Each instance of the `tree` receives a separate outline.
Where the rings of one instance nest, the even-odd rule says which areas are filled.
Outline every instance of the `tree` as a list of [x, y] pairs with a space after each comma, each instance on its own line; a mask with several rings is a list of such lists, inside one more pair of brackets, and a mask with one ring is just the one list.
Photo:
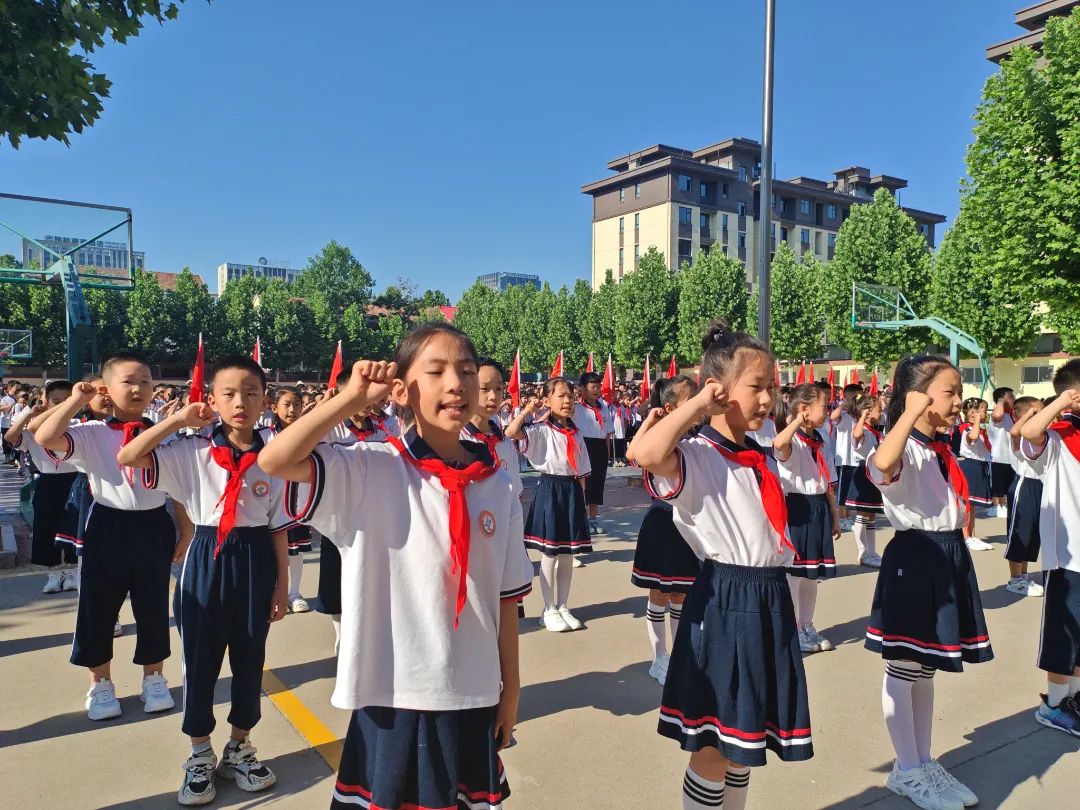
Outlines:
[[701, 341], [707, 323], [721, 316], [736, 329], [744, 330], [748, 306], [745, 267], [741, 261], [727, 256], [720, 251], [699, 251], [692, 264], [685, 264], [675, 277], [678, 288], [677, 321], [677, 353], [681, 362], [695, 365], [701, 358]]
[[838, 235], [834, 260], [822, 266], [822, 299], [830, 342], [850, 351], [854, 359], [871, 367], [885, 367], [891, 362], [919, 352], [928, 342], [927, 331], [918, 329], [879, 330], [853, 328], [850, 319], [853, 281], [898, 287], [919, 315], [927, 311], [931, 258], [925, 239], [916, 229], [914, 221], [898, 207], [894, 198], [886, 189], [878, 189], [871, 204], [854, 204]]
[[103, 110], [102, 100], [109, 96], [112, 82], [102, 73], [96, 72], [93, 64], [76, 50], [89, 54], [104, 45], [107, 37], [120, 44], [140, 34], [144, 19], [156, 20], [159, 24], [176, 18], [181, 0], [165, 3], [155, 0], [83, 0], [79, 2], [21, 2], [4, 4], [4, 23], [0, 28], [0, 75], [4, 75], [4, 87], [0, 99], [0, 131], [16, 149], [24, 137], [69, 141], [68, 135], [93, 125]]
[[555, 307], [556, 299], [549, 283], [545, 282], [540, 291], [531, 296], [526, 306], [526, 315], [524, 323], [519, 333], [522, 363], [525, 368], [535, 371], [546, 372], [550, 371], [559, 350], [567, 347], [553, 348], [553, 341], [549, 335], [552, 313]]
[[217, 299], [214, 311], [215, 328], [209, 346], [209, 354], [214, 355], [230, 353], [244, 354], [250, 352], [258, 336], [269, 333], [262, 323], [263, 314], [260, 307], [256, 307], [256, 300], [260, 302], [268, 287], [268, 280], [247, 274], [228, 283]]
[[399, 287], [395, 285], [388, 285], [383, 292], [376, 296], [372, 302], [374, 306], [384, 308], [390, 312], [410, 314], [410, 310], [415, 309], [415, 302]]
[[128, 295], [126, 291], [91, 288], [84, 291], [85, 296], [92, 324], [98, 329], [96, 338], [98, 358], [103, 359], [114, 353], [127, 348], [126, 328], [128, 321]]
[[316, 366], [328, 362], [328, 358], [319, 356], [315, 353], [320, 344], [313, 314], [302, 300], [293, 296], [290, 286], [280, 279], [273, 279], [258, 296], [258, 326], [263, 331], [259, 334], [264, 367], [276, 369], [288, 369], [307, 364]]
[[195, 358], [199, 335], [204, 332], [207, 339], [211, 336], [214, 311], [214, 302], [203, 280], [191, 272], [186, 266], [178, 276], [174, 290], [166, 294], [166, 303], [171, 330], [169, 341], [171, 351], [176, 356], [182, 358]]
[[429, 308], [434, 308], [444, 306], [450, 306], [450, 299], [440, 290], [427, 289], [417, 300], [417, 307], [422, 311]]
[[606, 272], [604, 282], [590, 296], [587, 309], [587, 314], [580, 327], [580, 332], [585, 350], [593, 352], [596, 357], [606, 357], [608, 353], [615, 354], [615, 302], [619, 287], [613, 279], [613, 273], [609, 268]]
[[564, 352], [564, 372], [568, 375], [583, 372], [586, 366], [587, 354], [577, 335], [577, 331], [574, 327], [573, 318], [574, 313], [570, 293], [564, 284], [555, 294], [555, 302], [551, 310], [545, 335], [547, 339], [547, 354], [552, 357], [556, 356], [560, 350]]
[[804, 255], [802, 263], [798, 262], [790, 246], [782, 241], [778, 246], [771, 265], [770, 315], [771, 319], [771, 347], [778, 358], [791, 361], [817, 358], [822, 352], [821, 340], [824, 329], [824, 311], [821, 305], [820, 286], [821, 264], [808, 253]]
[[677, 290], [673, 276], [661, 252], [653, 246], [640, 259], [638, 268], [624, 277], [618, 286], [615, 298], [615, 350], [619, 363], [627, 367], [635, 367], [641, 364], [647, 355], [662, 357], [673, 353], [677, 303]]
[[538, 292], [530, 285], [513, 285], [497, 295], [492, 311], [490, 324], [493, 340], [489, 350], [489, 355], [503, 364], [510, 364], [516, 351], [520, 349], [524, 333], [529, 329], [528, 320], [533, 300]]
[[[125, 332], [129, 348], [134, 349], [145, 355], [150, 362], [155, 363], [165, 359], [171, 359], [166, 349], [169, 336], [172, 330], [165, 302], [165, 296], [154, 273], [136, 269], [133, 289], [127, 295], [128, 305]], [[228, 292], [236, 282], [232, 282], [225, 288]]]
[[333, 345], [337, 340], [346, 338], [342, 317], [346, 309], [353, 304], [363, 309], [371, 302], [373, 283], [372, 277], [347, 247], [332, 240], [315, 256], [309, 259], [307, 268], [296, 278], [295, 289], [297, 294], [305, 298], [313, 312], [320, 335], [327, 346]]
[[464, 292], [458, 303], [458, 309], [454, 322], [455, 326], [470, 336], [481, 354], [492, 355], [497, 342], [492, 328], [494, 310], [498, 297], [497, 292], [477, 282]]
[[373, 356], [381, 358], [388, 358], [392, 356], [394, 351], [407, 329], [407, 324], [404, 318], [397, 314], [390, 314], [379, 319], [374, 335], [375, 349]]

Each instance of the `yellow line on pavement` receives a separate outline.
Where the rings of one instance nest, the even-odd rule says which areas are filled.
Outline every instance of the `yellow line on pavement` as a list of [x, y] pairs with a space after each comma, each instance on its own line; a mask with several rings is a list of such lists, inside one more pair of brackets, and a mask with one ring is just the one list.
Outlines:
[[271, 701], [286, 719], [327, 763], [335, 774], [338, 770], [343, 748], [342, 742], [270, 669], [263, 669], [263, 687]]

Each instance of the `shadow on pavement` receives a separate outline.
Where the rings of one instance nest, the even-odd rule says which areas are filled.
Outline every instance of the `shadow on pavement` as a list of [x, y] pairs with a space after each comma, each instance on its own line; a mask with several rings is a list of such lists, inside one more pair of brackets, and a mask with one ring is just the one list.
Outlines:
[[615, 672], [594, 671], [583, 673], [562, 680], [526, 685], [522, 689], [518, 724], [571, 710], [591, 707], [617, 716], [642, 715], [659, 709], [662, 688], [648, 675], [649, 661], [629, 665]]
[[66, 632], [48, 635], [14, 639], [0, 641], [0, 658], [25, 653], [34, 652], [57, 647], [70, 647], [74, 632]]
[[[644, 618], [647, 598], [643, 590], [641, 595], [629, 596], [617, 601], [588, 605], [582, 605], [570, 604], [575, 617], [586, 623], [586, 628], [580, 632], [588, 632], [587, 622], [622, 615], [627, 615], [637, 618]], [[540, 615], [529, 615], [520, 621], [519, 634], [522, 635], [543, 630], [539, 625]]]

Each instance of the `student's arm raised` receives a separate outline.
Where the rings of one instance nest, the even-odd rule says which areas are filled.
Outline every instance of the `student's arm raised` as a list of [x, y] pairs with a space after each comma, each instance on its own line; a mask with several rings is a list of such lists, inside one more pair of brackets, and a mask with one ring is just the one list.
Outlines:
[[513, 440], [518, 440], [522, 436], [527, 419], [539, 408], [541, 403], [539, 399], [534, 398], [529, 400], [521, 410], [521, 411], [507, 426], [504, 432], [505, 436]]
[[718, 415], [726, 412], [728, 405], [726, 392], [720, 382], [708, 381], [698, 393], [649, 430], [638, 445], [635, 452], [638, 464], [653, 474], [664, 478], [676, 476], [679, 472], [679, 462], [674, 449], [687, 430], [704, 416]]
[[69, 448], [64, 435], [73, 417], [89, 403], [98, 392], [98, 388], [87, 382], [78, 382], [74, 387], [67, 400], [50, 410], [34, 433], [35, 439], [42, 447], [55, 453], [66, 453]]
[[786, 462], [790, 456], [791, 444], [795, 434], [799, 428], [804, 424], [805, 416], [802, 411], [797, 411], [792, 417], [784, 429], [777, 434], [773, 441], [772, 446], [774, 456], [778, 462]]
[[626, 459], [639, 465], [640, 463], [636, 456], [635, 449], [644, 437], [666, 413], [663, 408], [654, 408], [651, 409], [628, 446], [625, 453]]
[[887, 478], [893, 478], [902, 459], [907, 440], [917, 421], [923, 415], [933, 402], [932, 397], [922, 392], [912, 391], [907, 393], [905, 401], [905, 410], [895, 424], [891, 428], [873, 454], [873, 466]]
[[214, 411], [205, 403], [191, 403], [180, 411], [166, 418], [154, 426], [139, 433], [127, 444], [122, 447], [117, 456], [117, 461], [122, 467], [147, 468], [151, 466], [151, 454], [163, 441], [184, 428], [202, 429], [216, 418]]
[[1031, 417], [1021, 428], [1021, 436], [1035, 448], [1040, 448], [1044, 446], [1047, 440], [1047, 430], [1062, 412], [1066, 410], [1080, 411], [1080, 391], [1073, 389], [1067, 389], [1050, 404]]
[[28, 429], [28, 423], [34, 418], [46, 412], [45, 406], [39, 404], [31, 407], [23, 411], [12, 419], [11, 425], [4, 434], [4, 439], [9, 444], [13, 446], [18, 446], [24, 429]]

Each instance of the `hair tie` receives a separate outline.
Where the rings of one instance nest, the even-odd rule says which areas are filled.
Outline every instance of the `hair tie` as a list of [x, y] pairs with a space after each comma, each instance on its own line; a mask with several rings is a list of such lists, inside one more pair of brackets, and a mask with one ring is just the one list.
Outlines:
[[714, 342], [718, 341], [723, 337], [727, 335], [726, 331], [721, 329], [715, 332], [714, 333], [712, 338]]

